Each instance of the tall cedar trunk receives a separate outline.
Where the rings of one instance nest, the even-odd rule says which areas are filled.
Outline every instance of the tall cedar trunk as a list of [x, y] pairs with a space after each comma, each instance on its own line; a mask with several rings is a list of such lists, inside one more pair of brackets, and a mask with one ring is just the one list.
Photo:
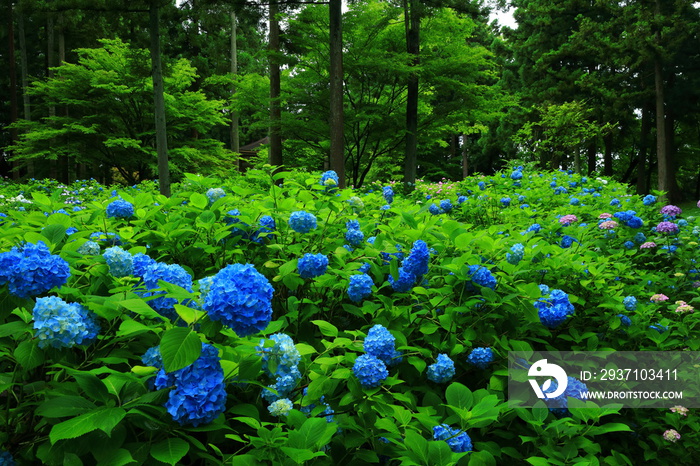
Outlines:
[[[48, 13], [46, 33], [47, 35], [47, 75], [50, 80], [54, 77], [54, 71], [53, 69], [56, 65], [55, 23], [52, 13]], [[48, 161], [49, 169], [49, 178], [57, 180], [59, 176], [58, 165], [58, 159], [52, 159]], [[56, 106], [50, 103], [48, 110], [49, 118], [54, 118], [56, 115]], [[54, 146], [55, 141], [52, 139], [49, 145]]]
[[152, 75], [154, 94], [154, 107], [156, 139], [156, 145], [158, 160], [159, 192], [169, 198], [171, 194], [170, 183], [165, 112], [164, 93], [164, 87], [162, 73], [160, 41], [159, 30], [159, 8], [155, 0], [152, 0], [150, 7], [150, 21], [149, 25], [150, 33], [150, 49], [152, 64]]
[[[24, 119], [31, 122], [31, 105], [29, 93], [27, 92], [28, 88], [28, 63], [26, 41], [26, 37], [24, 25], [24, 12], [21, 8], [17, 10], [18, 20], [18, 29], [20, 49], [20, 59], [22, 88], [23, 106]], [[27, 175], [31, 178], [35, 178], [35, 168], [33, 160], [29, 160], [27, 163]]]
[[574, 155], [574, 167], [575, 173], [579, 174], [579, 176], [582, 172], [581, 167], [581, 147], [577, 147], [575, 150]]
[[[15, 123], [18, 119], [17, 81], [16, 76], [15, 45], [14, 33], [13, 2], [9, 1], [8, 4], [9, 5], [7, 18], [8, 22], [8, 54], [9, 66], [8, 70], [10, 75], [10, 123]], [[12, 179], [19, 179], [20, 175], [17, 162], [12, 162]], [[13, 144], [18, 138], [18, 130], [13, 128], [10, 132], [10, 144]]]
[[612, 157], [613, 137], [612, 133], [608, 132], [604, 137], [605, 152], [604, 153], [604, 176], [612, 177], [613, 175]]
[[344, 127], [343, 94], [342, 25], [342, 10], [341, 0], [330, 0], [329, 4], [330, 34], [330, 103], [329, 108], [330, 144], [330, 168], [336, 172], [339, 178], [339, 187], [344, 188], [346, 184], [345, 177], [344, 146]]
[[269, 139], [270, 144], [269, 151], [269, 164], [275, 166], [282, 166], [283, 160], [281, 134], [281, 106], [280, 102], [281, 84], [279, 52], [280, 42], [280, 31], [279, 22], [277, 17], [279, 12], [277, 0], [271, 0], [269, 6], [269, 44], [268, 44], [270, 75], [270, 116]]
[[418, 0], [404, 0], [404, 7], [407, 51], [412, 57], [411, 65], [415, 68], [410, 72], [407, 85], [406, 112], [406, 140], [404, 174], [404, 181], [409, 191], [415, 186], [417, 167], [417, 141], [419, 77], [417, 68], [420, 62], [420, 17], [418, 9]]
[[[674, 106], [669, 106], [665, 108], [666, 122], [665, 120], [666, 136], [667, 176], [668, 197], [670, 202], [677, 202], [681, 201], [676, 178], [676, 163], [675, 156], [676, 152], [675, 135], [675, 110]], [[675, 73], [671, 72], [668, 76], [666, 88], [672, 89], [675, 83]]]
[[594, 174], [596, 167], [596, 163], [597, 147], [595, 142], [591, 142], [587, 148], [587, 153], [588, 175], [590, 176]]
[[467, 143], [468, 142], [466, 133], [461, 135], [462, 145], [462, 149], [461, 153], [462, 157], [462, 174], [464, 180], [469, 176], [469, 155]]
[[[58, 67], [64, 64], [66, 56], [65, 51], [65, 33], [63, 13], [58, 13]], [[67, 155], [60, 155], [57, 161], [58, 163], [58, 173], [62, 182], [67, 184], [70, 183], [70, 179], [69, 172], [70, 162]], [[64, 108], [60, 110], [68, 117], [68, 108]]]
[[647, 165], [649, 145], [649, 138], [648, 136], [651, 131], [651, 117], [652, 109], [650, 104], [647, 100], [642, 109], [640, 146], [638, 154], [637, 174], [636, 189], [638, 194], [645, 194], [649, 192], [649, 188], [646, 183], [647, 173]]
[[[656, 53], [654, 61], [655, 91], [656, 97], [656, 128], [657, 136], [656, 144], [657, 152], [658, 190], [669, 192], [671, 188], [669, 181], [670, 173], [668, 163], [668, 159], [666, 139], [666, 126], [665, 121], [663, 71], [662, 66], [661, 56]], [[660, 7], [660, 0], [656, 0], [656, 15], [658, 20], [661, 14]], [[658, 29], [655, 34], [655, 38], [657, 45], [661, 45], [661, 35]]]
[[[231, 54], [231, 73], [234, 77], [238, 74], [237, 57], [237, 21], [235, 12], [231, 12], [231, 38], [230, 42]], [[231, 151], [238, 154], [240, 146], [239, 133], [239, 114], [237, 109], [233, 107], [231, 118]], [[241, 163], [240, 159], [237, 159], [236, 164], [238, 170], [241, 171]], [[234, 86], [232, 90], [232, 94], [236, 94], [236, 87]]]

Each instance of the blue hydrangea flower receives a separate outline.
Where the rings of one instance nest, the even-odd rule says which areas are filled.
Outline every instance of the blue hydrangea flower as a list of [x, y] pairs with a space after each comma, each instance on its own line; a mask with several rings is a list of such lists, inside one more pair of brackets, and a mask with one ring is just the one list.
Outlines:
[[[555, 398], [545, 398], [545, 402], [551, 411], [560, 416], [568, 415], [568, 397], [576, 398], [580, 400], [584, 399], [582, 393], [589, 391], [586, 384], [573, 377], [569, 376], [566, 390], [562, 394]], [[558, 387], [556, 380], [552, 380], [552, 381], [546, 392], [543, 390], [544, 393], [553, 393]]]
[[563, 236], [559, 244], [563, 248], [569, 248], [574, 242], [578, 242], [574, 237], [567, 235], [563, 235]]
[[217, 349], [210, 344], [204, 343], [200, 357], [192, 364], [165, 377], [162, 369], [156, 379], [156, 389], [165, 388], [174, 384], [174, 389], [170, 391], [165, 407], [174, 420], [181, 425], [191, 425], [195, 427], [210, 423], [225, 411], [226, 395], [223, 371]]
[[117, 218], [131, 218], [134, 214], [134, 206], [127, 201], [121, 199], [117, 199], [108, 205], [106, 211], [108, 218], [112, 217]]
[[119, 278], [132, 275], [134, 271], [133, 262], [133, 256], [128, 252], [118, 246], [114, 246], [105, 250], [103, 256], [109, 268], [110, 272], [114, 277]]
[[637, 232], [632, 240], [638, 244], [643, 244], [647, 239], [643, 232], [639, 232], [638, 233]]
[[637, 300], [635, 296], [628, 296], [624, 298], [623, 302], [624, 306], [627, 311], [635, 311], [637, 307]]
[[491, 273], [489, 269], [480, 265], [471, 265], [469, 268], [469, 280], [465, 284], [466, 289], [471, 292], [479, 291], [473, 284], [494, 289], [495, 289], [497, 282], [495, 277]]
[[511, 173], [510, 178], [513, 180], [518, 180], [522, 179], [523, 176], [522, 171], [516, 169]]
[[633, 242], [628, 240], [623, 243], [623, 246], [627, 249], [633, 249], [636, 247], [634, 243]]
[[372, 278], [366, 274], [350, 275], [349, 286], [347, 291], [350, 299], [355, 302], [360, 302], [371, 294], [371, 288], [374, 284]]
[[359, 246], [364, 240], [364, 234], [358, 229], [348, 229], [345, 234], [345, 238], [348, 243], [353, 246]]
[[481, 181], [478, 184], [479, 189], [483, 191], [486, 187], [485, 182]]
[[168, 264], [156, 262], [147, 266], [143, 274], [143, 279], [145, 287], [147, 291], [142, 295], [145, 297], [156, 296], [156, 298], [149, 301], [148, 304], [160, 314], [172, 320], [178, 319], [174, 306], [178, 302], [176, 298], [165, 297], [165, 291], [155, 291], [160, 288], [158, 281], [161, 280], [181, 287], [191, 292], [192, 290], [192, 278], [188, 272], [178, 264]]
[[381, 360], [387, 365], [391, 365], [392, 360], [396, 353], [395, 346], [395, 337], [383, 326], [379, 324], [375, 324], [369, 331], [364, 341], [363, 347], [366, 353], [376, 357]]
[[383, 188], [383, 196], [387, 203], [388, 204], [392, 204], [394, 199], [394, 192], [391, 186], [386, 186], [384, 187]]
[[471, 440], [467, 433], [456, 428], [452, 428], [447, 424], [442, 424], [433, 428], [433, 436], [434, 440], [444, 440], [449, 445], [451, 450], [457, 453], [470, 452], [473, 448]]
[[504, 197], [500, 199], [500, 202], [504, 205], [502, 206], [506, 207], [510, 206], [511, 200], [511, 198], [509, 197]]
[[17, 466], [17, 464], [14, 459], [12, 455], [7, 451], [0, 451], [0, 466]]
[[[276, 223], [273, 217], [266, 215], [260, 218], [259, 222], [260, 228], [253, 233], [251, 240], [257, 243], [262, 243], [265, 238], [272, 238], [276, 229]], [[260, 236], [264, 234], [265, 236]]]
[[620, 204], [620, 200], [616, 198], [613, 198], [610, 202], [610, 206], [619, 206]]
[[402, 263], [402, 267], [406, 272], [414, 275], [418, 278], [428, 273], [428, 270], [430, 255], [426, 241], [420, 240], [416, 240], [413, 244], [408, 256]]
[[657, 201], [657, 197], [653, 195], [649, 194], [643, 198], [643, 203], [645, 206], [649, 206], [654, 204]]
[[210, 204], [212, 204], [217, 200], [225, 196], [226, 195], [225, 191], [221, 188], [211, 188], [206, 192], [206, 196], [208, 199]]
[[95, 315], [77, 303], [68, 303], [57, 297], [37, 298], [33, 311], [34, 328], [39, 347], [69, 348], [77, 345], [88, 344], [97, 337], [99, 330]]
[[388, 377], [388, 370], [384, 362], [374, 356], [369, 354], [365, 354], [358, 357], [355, 362], [352, 369], [354, 374], [358, 379], [363, 388], [374, 388], [380, 386], [383, 381]]
[[282, 398], [271, 403], [268, 409], [271, 415], [278, 417], [281, 416], [287, 416], [293, 407], [292, 401], [286, 398]]
[[150, 348], [142, 355], [141, 360], [146, 366], [150, 366], [159, 369], [163, 369], [162, 357], [159, 350], [159, 346], [155, 346]]
[[472, 349], [467, 359], [467, 362], [481, 369], [486, 369], [490, 363], [494, 361], [494, 354], [491, 348], [487, 347], [480, 347]]
[[574, 197], [573, 196], [570, 200], [570, 205], [572, 205], [576, 206], [580, 204], [580, 200], [578, 198]]
[[274, 346], [270, 347], [265, 347], [265, 339], [260, 340], [260, 345], [256, 348], [262, 352], [262, 369], [268, 373], [272, 377], [288, 375], [292, 373], [294, 368], [298, 365], [301, 360], [301, 356], [294, 343], [291, 337], [283, 333], [275, 333], [268, 338], [274, 342]]
[[17, 297], [26, 298], [40, 295], [54, 287], [59, 287], [66, 283], [70, 273], [70, 268], [68, 263], [58, 255], [52, 255], [45, 243], [40, 240], [37, 244], [27, 243], [14, 247], [9, 251], [0, 254], [0, 285], [7, 283], [9, 292]]
[[628, 227], [635, 228], [640, 228], [645, 225], [644, 224], [643, 220], [639, 217], [635, 215], [636, 216], [631, 216], [625, 223]]
[[431, 204], [429, 207], [429, 212], [433, 215], [438, 215], [442, 213], [442, 211], [438, 205], [436, 204]]
[[440, 209], [444, 211], [445, 212], [450, 212], [453, 208], [453, 206], [450, 200], [451, 199], [445, 199], [441, 201], [440, 202]]
[[304, 211], [296, 211], [291, 214], [289, 220], [289, 224], [291, 228], [295, 231], [299, 233], [307, 233], [316, 228], [317, 228], [317, 221], [316, 217], [312, 214]]
[[325, 274], [329, 263], [327, 256], [320, 254], [314, 254], [308, 253], [298, 259], [297, 266], [299, 273], [302, 278], [313, 278]]
[[147, 255], [142, 253], [138, 253], [133, 256], [132, 264], [133, 262], [133, 275], [142, 279], [148, 267], [157, 263], [158, 262]]
[[524, 255], [524, 245], [521, 243], [517, 243], [510, 248], [511, 252], [506, 253], [506, 258], [507, 262], [516, 265], [523, 259]]
[[96, 242], [103, 242], [110, 245], [114, 246], [118, 246], [122, 244], [120, 237], [115, 233], [94, 232], [90, 235], [89, 239]]
[[538, 314], [542, 324], [549, 328], [555, 328], [565, 321], [568, 317], [574, 314], [574, 307], [570, 302], [567, 293], [557, 289], [553, 289], [549, 291], [549, 295], [539, 299], [533, 304], [538, 311]]
[[630, 327], [632, 322], [631, 323], [631, 319], [627, 316], [623, 314], [618, 314], [617, 317], [619, 317], [621, 322], [621, 325], [625, 327]]
[[339, 183], [339, 177], [335, 171], [330, 170], [323, 173], [320, 179], [319, 185], [324, 186], [327, 190], [331, 190], [337, 187]]
[[540, 224], [536, 223], [532, 225], [525, 231], [528, 232], [534, 232], [536, 233], [540, 231], [541, 229], [541, 228]]
[[212, 320], [220, 321], [234, 330], [238, 336], [243, 337], [253, 334], [266, 328], [272, 316], [272, 308], [271, 303], [274, 290], [266, 277], [258, 272], [252, 264], [233, 264], [226, 267], [218, 272], [214, 277], [209, 291], [204, 299], [203, 308]]
[[82, 245], [78, 248], [77, 253], [84, 255], [99, 255], [101, 250], [99, 244], [93, 241], [88, 240]]
[[454, 377], [456, 372], [454, 363], [447, 354], [438, 354], [437, 361], [436, 363], [430, 365], [427, 370], [427, 376], [428, 380], [438, 383], [445, 383], [450, 381]]
[[398, 271], [399, 275], [396, 281], [393, 276], [389, 274], [388, 280], [393, 290], [402, 293], [409, 292], [412, 288], [416, 282], [417, 278], [414, 274], [407, 271], [403, 267], [399, 267]]

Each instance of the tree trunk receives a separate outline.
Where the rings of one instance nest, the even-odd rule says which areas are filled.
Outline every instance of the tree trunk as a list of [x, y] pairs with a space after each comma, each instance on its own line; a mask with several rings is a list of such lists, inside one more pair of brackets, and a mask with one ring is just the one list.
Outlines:
[[[63, 13], [58, 13], [58, 67], [64, 64], [66, 58], [65, 45], [65, 33]], [[58, 165], [58, 173], [60, 177], [60, 181], [67, 184], [70, 183], [70, 160], [68, 155], [60, 155], [57, 161]], [[61, 111], [67, 116], [68, 112], [68, 108], [63, 108]]]
[[[50, 12], [47, 19], [47, 75], [50, 80], [54, 77], [54, 73], [53, 69], [56, 65], [55, 40], [55, 29], [54, 18]], [[58, 159], [53, 159], [48, 161], [49, 167], [49, 178], [56, 180], [59, 178]], [[52, 103], [48, 108], [49, 118], [54, 118], [56, 115], [56, 107]], [[52, 140], [51, 145], [54, 145]]]
[[270, 144], [269, 151], [269, 164], [275, 166], [282, 166], [283, 160], [281, 134], [281, 105], [280, 101], [281, 87], [280, 64], [279, 56], [280, 38], [279, 39], [280, 31], [279, 22], [277, 16], [279, 12], [277, 0], [271, 0], [269, 6], [269, 42], [268, 46], [270, 75], [270, 116], [269, 139]]
[[613, 136], [611, 132], [608, 132], [604, 137], [605, 152], [604, 153], [604, 176], [611, 177], [613, 176], [612, 155], [613, 140]]
[[465, 180], [469, 175], [469, 155], [467, 143], [468, 143], [468, 139], [467, 135], [463, 134], [461, 135], [462, 145], [461, 155], [462, 157], [462, 176]]
[[[237, 21], [235, 12], [231, 12], [231, 38], [230, 42], [231, 52], [231, 73], [234, 77], [238, 74], [237, 57]], [[239, 114], [237, 108], [232, 108], [231, 125], [231, 151], [238, 155], [240, 146], [239, 133]], [[241, 171], [241, 162], [239, 158], [237, 158], [236, 165], [238, 170]], [[232, 94], [236, 94], [236, 87], [234, 86], [232, 90]]]
[[[8, 52], [10, 83], [10, 124], [15, 123], [18, 119], [18, 110], [17, 87], [16, 71], [15, 48], [13, 2], [8, 2], [9, 5], [7, 18], [8, 22]], [[12, 162], [12, 178], [16, 180], [20, 177], [18, 162]], [[10, 132], [10, 144], [14, 144], [18, 138], [18, 131], [14, 127]]]
[[574, 152], [574, 167], [575, 173], [579, 174], [580, 176], [581, 172], [581, 148], [577, 147]]
[[642, 109], [642, 111], [640, 146], [638, 154], [637, 175], [636, 190], [638, 195], [649, 193], [649, 188], [646, 182], [647, 176], [647, 157], [649, 146], [649, 138], [648, 136], [651, 131], [651, 113], [652, 111], [650, 103], [645, 103]]
[[408, 78], [406, 108], [406, 139], [404, 173], [404, 182], [409, 192], [414, 188], [417, 169], [417, 141], [419, 77], [417, 67], [420, 62], [420, 17], [418, 9], [418, 0], [404, 0], [404, 8], [407, 52], [412, 56], [411, 65], [414, 69], [410, 73]]
[[[667, 182], [668, 198], [669, 202], [680, 202], [681, 200], [676, 178], [676, 169], [677, 171], [675, 156], [676, 152], [675, 135], [675, 111], [674, 106], [669, 106], [665, 108], [666, 122], [665, 120], [666, 136], [667, 177]], [[675, 83], [675, 73], [671, 72], [669, 76], [665, 88], [672, 89]]]
[[[656, 140], [657, 154], [658, 189], [669, 193], [670, 189], [669, 177], [670, 173], [668, 163], [664, 101], [663, 71], [661, 57], [657, 54], [654, 60], [655, 92], [656, 96], [656, 128], [657, 136]], [[656, 43], [660, 46], [661, 40], [661, 32], [657, 30], [655, 34]], [[656, 16], [660, 17], [660, 0], [656, 0]]]
[[[24, 24], [24, 11], [20, 8], [17, 13], [18, 17], [18, 29], [20, 49], [20, 58], [23, 104], [24, 119], [31, 122], [31, 106], [30, 97], [27, 91], [28, 89], [28, 63], [25, 31]], [[28, 177], [33, 178], [35, 177], [35, 169], [33, 160], [29, 160], [27, 163], [27, 171]]]
[[344, 145], [344, 122], [343, 99], [343, 66], [342, 43], [342, 10], [341, 0], [330, 0], [329, 6], [330, 32], [330, 104], [329, 108], [330, 144], [330, 168], [337, 173], [339, 180], [339, 187], [343, 189], [346, 185], [345, 176]]
[[587, 155], [588, 173], [589, 177], [595, 173], [596, 165], [597, 146], [596, 146], [595, 142], [591, 142], [587, 148]]
[[168, 159], [167, 139], [164, 96], [164, 87], [162, 74], [161, 55], [159, 31], [159, 7], [154, 0], [150, 6], [150, 49], [152, 64], [152, 76], [154, 92], [154, 105], [156, 140], [156, 145], [158, 161], [159, 190], [161, 194], [170, 197], [171, 193], [170, 184], [170, 177]]

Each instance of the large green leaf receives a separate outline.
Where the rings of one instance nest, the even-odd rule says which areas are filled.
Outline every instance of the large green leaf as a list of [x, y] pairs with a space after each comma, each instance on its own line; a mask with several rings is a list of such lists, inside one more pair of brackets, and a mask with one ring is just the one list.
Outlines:
[[151, 448], [150, 454], [157, 460], [172, 465], [176, 464], [189, 452], [189, 445], [186, 441], [179, 438], [170, 438], [153, 445]]
[[202, 194], [198, 193], [193, 193], [190, 197], [190, 203], [195, 207], [202, 209], [206, 208], [208, 204], [208, 200], [206, 196]]
[[196, 332], [189, 328], [183, 328], [180, 327], [167, 330], [163, 335], [160, 344], [160, 352], [162, 357], [164, 368], [166, 372], [172, 372], [183, 368], [191, 364], [200, 356], [202, 349], [202, 344]]
[[452, 406], [463, 409], [470, 409], [473, 404], [473, 394], [467, 387], [462, 384], [457, 382], [453, 382], [448, 387], [445, 394], [447, 403]]
[[36, 410], [36, 414], [48, 418], [58, 418], [62, 417], [75, 416], [94, 410], [96, 407], [94, 403], [82, 397], [78, 396], [67, 395], [54, 398], [48, 400], [39, 406]]
[[52, 444], [60, 440], [76, 438], [80, 436], [98, 429], [109, 435], [116, 425], [122, 420], [126, 413], [123, 408], [115, 407], [103, 407], [55, 425], [51, 430], [49, 437]]
[[38, 340], [32, 339], [34, 340], [26, 340], [20, 343], [14, 351], [14, 355], [20, 365], [26, 370], [30, 370], [40, 365], [44, 362], [44, 354], [38, 346]]

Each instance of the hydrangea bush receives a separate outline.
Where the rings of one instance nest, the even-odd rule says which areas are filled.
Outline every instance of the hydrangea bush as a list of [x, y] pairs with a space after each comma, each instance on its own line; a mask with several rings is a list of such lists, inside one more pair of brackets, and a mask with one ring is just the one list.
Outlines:
[[[700, 426], [693, 410], [679, 405], [670, 410], [598, 408], [576, 398], [574, 390], [536, 409], [510, 408], [507, 403], [507, 353], [513, 350], [700, 350], [694, 331], [698, 305], [700, 223], [689, 208], [667, 205], [658, 191], [639, 197], [615, 181], [513, 165], [491, 177], [477, 176], [459, 182], [417, 183], [409, 193], [399, 183], [378, 183], [359, 189], [339, 189], [336, 174], [250, 170], [246, 176], [223, 180], [188, 174], [168, 198], [159, 194], [154, 183], [115, 189], [87, 180], [64, 186], [54, 182], [0, 183], [0, 412], [0, 458], [10, 464], [398, 464], [415, 465], [482, 464], [693, 464]], [[573, 379], [571, 389], [586, 386]]]

